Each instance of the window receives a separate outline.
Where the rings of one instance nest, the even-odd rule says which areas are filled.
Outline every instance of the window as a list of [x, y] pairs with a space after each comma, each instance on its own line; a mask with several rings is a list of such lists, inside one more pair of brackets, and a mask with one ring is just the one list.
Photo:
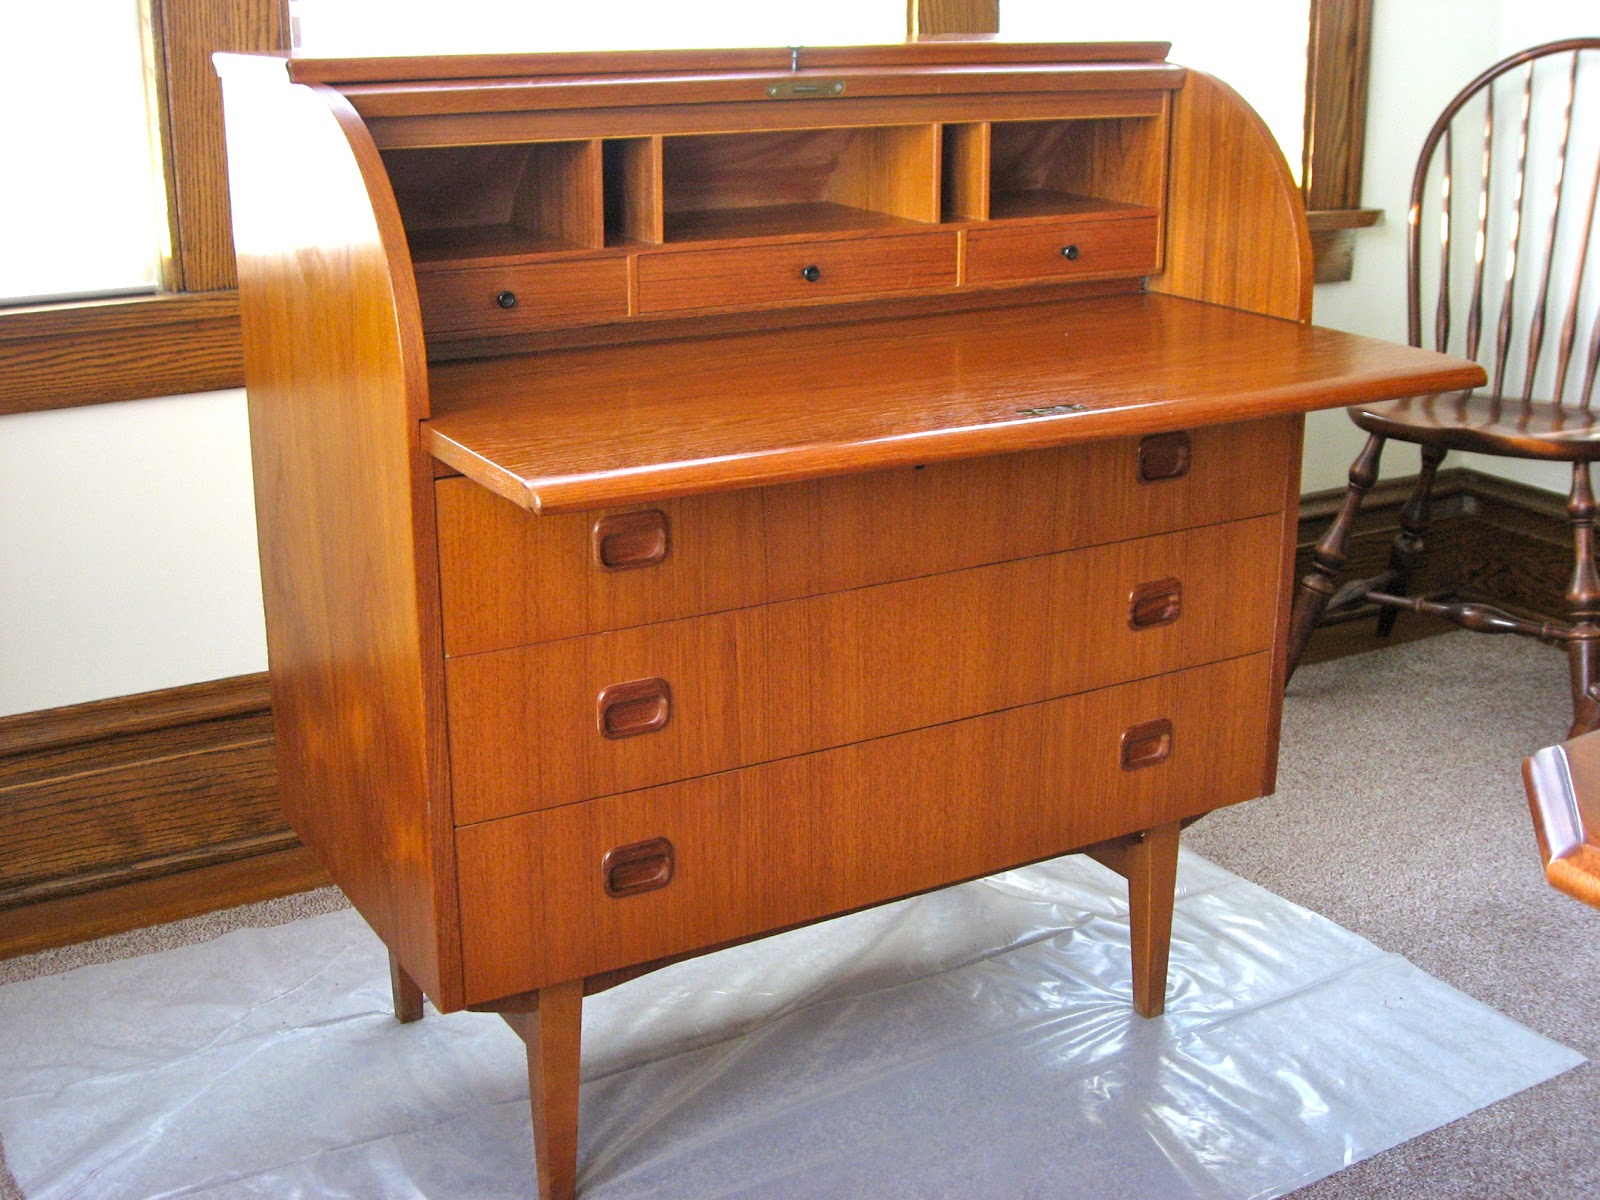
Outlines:
[[160, 180], [151, 144], [140, 13], [136, 0], [76, 0], [69, 4], [22, 4], [9, 7], [8, 33], [15, 52], [0, 75], [0, 105], [8, 115], [0, 136], [0, 155], [13, 172], [11, 185], [0, 190], [0, 305], [66, 297], [90, 297], [155, 291], [159, 278], [163, 223]]

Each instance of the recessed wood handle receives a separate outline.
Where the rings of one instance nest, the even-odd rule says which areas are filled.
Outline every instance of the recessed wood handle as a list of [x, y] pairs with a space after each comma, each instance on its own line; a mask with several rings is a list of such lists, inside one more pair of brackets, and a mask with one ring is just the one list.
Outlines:
[[1138, 585], [1130, 594], [1128, 625], [1137, 632], [1171, 624], [1180, 617], [1182, 606], [1182, 582], [1177, 578], [1170, 577]]
[[593, 528], [593, 543], [596, 562], [606, 570], [627, 570], [655, 565], [665, 560], [670, 548], [670, 530], [666, 514], [657, 508], [639, 511], [611, 514], [598, 519]]
[[1170, 757], [1173, 741], [1173, 727], [1171, 721], [1163, 718], [1134, 725], [1125, 730], [1121, 740], [1121, 764], [1123, 769], [1130, 771], [1156, 765], [1165, 761]]
[[614, 848], [606, 853], [601, 861], [605, 891], [609, 896], [621, 898], [660, 889], [671, 882], [675, 868], [675, 854], [673, 844], [667, 838], [660, 837]]
[[671, 714], [671, 688], [665, 679], [657, 677], [624, 682], [606, 687], [599, 695], [597, 705], [597, 723], [600, 734], [609, 739], [621, 739], [659, 731], [668, 724]]
[[1188, 474], [1191, 465], [1192, 447], [1190, 436], [1186, 431], [1147, 436], [1140, 441], [1138, 451], [1138, 478], [1141, 483], [1152, 483], [1178, 479]]

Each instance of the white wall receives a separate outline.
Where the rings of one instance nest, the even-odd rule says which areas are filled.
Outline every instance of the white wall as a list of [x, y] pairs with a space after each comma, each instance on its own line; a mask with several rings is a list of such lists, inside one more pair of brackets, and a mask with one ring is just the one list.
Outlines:
[[21, 712], [263, 670], [266, 664], [243, 392], [235, 391], [0, 417], [0, 715]]

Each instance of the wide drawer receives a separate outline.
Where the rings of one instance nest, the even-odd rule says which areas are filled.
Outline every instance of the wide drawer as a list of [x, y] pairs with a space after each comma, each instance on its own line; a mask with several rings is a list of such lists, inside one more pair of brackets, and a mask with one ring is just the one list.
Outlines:
[[542, 516], [529, 514], [463, 477], [442, 479], [436, 487], [446, 654], [469, 654], [900, 579], [1279, 511], [1286, 501], [1297, 420], [1289, 418], [894, 470], [686, 498], [628, 510]]
[[627, 260], [616, 257], [597, 260], [564, 260], [449, 270], [418, 270], [417, 283], [424, 327], [427, 334], [504, 334], [591, 324], [624, 317], [628, 314]]
[[1266, 789], [1273, 707], [1270, 655], [1262, 654], [1105, 690], [714, 776], [461, 829], [456, 832], [467, 1002], [479, 1002], [723, 943], [1006, 868], [1260, 795]]
[[966, 254], [966, 280], [969, 284], [1150, 274], [1156, 270], [1157, 224], [1155, 216], [1098, 221], [1069, 221], [1038, 225], [1032, 224], [998, 225], [969, 231]]
[[641, 255], [638, 262], [639, 310], [644, 313], [797, 303], [952, 287], [956, 284], [957, 236], [952, 231], [881, 237], [829, 240]]
[[455, 820], [463, 825], [785, 757], [989, 712], [1268, 649], [1276, 627], [1276, 573], [1281, 565], [1281, 517], [1268, 517], [453, 660], [446, 665]]

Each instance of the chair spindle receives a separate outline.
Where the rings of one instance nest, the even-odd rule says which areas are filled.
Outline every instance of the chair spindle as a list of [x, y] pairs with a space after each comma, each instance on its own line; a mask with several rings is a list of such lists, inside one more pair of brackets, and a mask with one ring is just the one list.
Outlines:
[[1441, 181], [1440, 276], [1435, 328], [1435, 349], [1441, 352], [1447, 351], [1451, 322], [1450, 283], [1450, 264], [1452, 221], [1451, 207], [1453, 187], [1453, 126], [1446, 126], [1443, 141], [1443, 165]]
[[[1525, 405], [1531, 401], [1543, 346], [1548, 300], [1563, 198], [1566, 167], [1569, 149], [1579, 61], [1579, 54], [1574, 50], [1568, 81], [1568, 88], [1561, 121], [1559, 143], [1556, 154], [1551, 200], [1552, 206], [1547, 232], [1536, 303], [1530, 322], [1524, 384], [1522, 398]], [[1552, 398], [1559, 405], [1562, 393], [1558, 387]], [[1530, 63], [1530, 81], [1533, 68]]]
[[[1588, 269], [1588, 254], [1597, 208], [1600, 203], [1600, 153], [1597, 153], [1584, 217], [1579, 229], [1579, 241], [1571, 290], [1558, 348], [1557, 370], [1552, 399], [1560, 403], [1565, 392], [1573, 351], [1575, 346], [1583, 281]], [[1592, 378], [1580, 392], [1580, 408], [1589, 410], [1591, 401], [1588, 393]], [[1600, 336], [1600, 323], [1595, 332]]]
[[1523, 225], [1527, 158], [1534, 77], [1534, 64], [1530, 62], [1526, 69], [1520, 114], [1516, 164], [1507, 242], [1502, 303], [1496, 334], [1495, 369], [1492, 379], [1493, 417], [1499, 419], [1499, 399], [1503, 393], [1508, 360], [1514, 311], [1515, 286], [1518, 269]]
[[1494, 112], [1494, 90], [1492, 86], [1484, 91], [1486, 108], [1474, 248], [1474, 277], [1466, 329], [1465, 357], [1477, 359], [1482, 334], [1483, 298], [1487, 252], [1487, 234], [1490, 192], [1493, 172]]

